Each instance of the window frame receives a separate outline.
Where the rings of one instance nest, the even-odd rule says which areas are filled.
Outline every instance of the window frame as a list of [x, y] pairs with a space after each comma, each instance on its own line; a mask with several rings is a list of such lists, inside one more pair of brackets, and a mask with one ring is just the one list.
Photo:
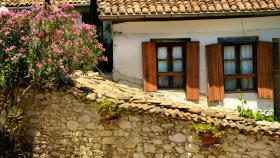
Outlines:
[[[159, 80], [159, 76], [168, 76], [169, 78], [168, 87], [161, 87], [158, 83], [158, 88], [163, 90], [166, 89], [180, 89], [180, 90], [185, 88], [186, 80], [186, 42], [178, 41], [176, 41], [172, 42], [169, 41], [165, 42], [156, 42], [156, 53], [157, 77], [157, 84]], [[174, 60], [172, 56], [172, 48], [176, 46], [181, 46], [182, 48], [182, 71], [178, 72], [170, 71], [170, 69], [173, 69], [173, 60]], [[159, 72], [158, 69], [158, 48], [161, 47], [167, 47], [167, 56], [168, 72]], [[173, 87], [173, 82], [171, 78], [171, 77], [175, 77], [173, 76], [178, 76], [182, 77], [183, 81], [182, 86], [178, 87]]]
[[[223, 77], [224, 81], [226, 78], [232, 78], [237, 79], [237, 89], [235, 90], [228, 90], [224, 89], [225, 93], [240, 93], [240, 92], [244, 93], [257, 92], [257, 86], [258, 88], [257, 81], [257, 42], [255, 41], [243, 42], [238, 41], [234, 42], [226, 43], [222, 44], [222, 55], [223, 73]], [[253, 69], [253, 73], [243, 74], [241, 74], [241, 63], [240, 56], [241, 52], [240, 51], [241, 45], [252, 45], [252, 51]], [[224, 61], [225, 63], [224, 55], [224, 47], [227, 46], [234, 46], [235, 50], [235, 56], [236, 72], [235, 74], [224, 74]], [[253, 82], [254, 86], [253, 89], [242, 90], [241, 87], [241, 79], [243, 78], [253, 78]]]

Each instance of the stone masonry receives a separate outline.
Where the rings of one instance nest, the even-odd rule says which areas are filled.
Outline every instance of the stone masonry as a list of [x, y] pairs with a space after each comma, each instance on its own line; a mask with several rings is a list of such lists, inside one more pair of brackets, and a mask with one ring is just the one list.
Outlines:
[[[280, 139], [278, 134], [279, 124], [275, 122], [260, 122], [237, 117], [236, 115], [219, 111], [203, 110], [198, 108], [194, 108], [193, 105], [182, 105], [168, 102], [150, 94], [146, 94], [139, 90], [125, 87], [103, 79], [99, 77], [93, 77], [90, 79], [77, 79], [77, 85], [73, 88], [48, 91], [42, 92], [37, 90], [33, 90], [25, 97], [25, 108], [27, 132], [27, 140], [32, 146], [33, 157], [47, 158], [50, 157], [61, 157], [123, 158], [280, 158]], [[225, 132], [220, 144], [208, 147], [203, 146], [191, 127], [191, 124], [195, 121], [203, 121], [210, 122], [223, 128]], [[118, 120], [102, 120], [96, 110], [91, 107], [92, 102], [99, 101], [102, 96], [106, 96], [117, 103], [121, 106], [127, 109]]]

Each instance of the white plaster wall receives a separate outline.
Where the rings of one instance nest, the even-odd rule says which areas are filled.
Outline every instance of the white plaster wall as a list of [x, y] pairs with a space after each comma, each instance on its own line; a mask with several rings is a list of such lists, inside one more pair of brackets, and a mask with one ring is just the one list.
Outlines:
[[[199, 20], [167, 21], [128, 22], [116, 24], [113, 25], [113, 38], [114, 46], [113, 50], [114, 56], [114, 61], [113, 76], [116, 81], [124, 81], [140, 85], [142, 84], [142, 56], [141, 43], [149, 40], [152, 38], [191, 38], [192, 41], [200, 41], [200, 92], [203, 94], [207, 94], [207, 84], [205, 60], [205, 46], [209, 44], [217, 43], [217, 37], [254, 36], [258, 36], [261, 41], [272, 41], [272, 38], [280, 37], [280, 16], [272, 16], [270, 17], [243, 18], [221, 19]], [[252, 108], [263, 108], [265, 107], [272, 108], [272, 101], [262, 100], [258, 100], [256, 93], [246, 93], [244, 96], [248, 101]], [[235, 102], [236, 104], [240, 94], [226, 94], [223, 106], [231, 108]]]

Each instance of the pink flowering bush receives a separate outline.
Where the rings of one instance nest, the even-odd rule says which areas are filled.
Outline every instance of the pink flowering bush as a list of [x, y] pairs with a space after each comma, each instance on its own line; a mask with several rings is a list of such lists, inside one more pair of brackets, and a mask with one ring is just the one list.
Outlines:
[[21, 84], [23, 80], [27, 74], [27, 58], [26, 54], [28, 47], [27, 42], [20, 39], [23, 37], [27, 37], [29, 33], [29, 15], [30, 11], [23, 11], [18, 13], [12, 11], [0, 13], [0, 86], [3, 87], [10, 88], [16, 84]]
[[[17, 109], [21, 104], [21, 99], [29, 88], [33, 86], [40, 88], [46, 87], [61, 86], [72, 82], [72, 75], [75, 70], [82, 70], [84, 71], [94, 69], [100, 61], [107, 61], [107, 57], [103, 56], [104, 48], [97, 40], [96, 30], [94, 26], [85, 24], [77, 25], [77, 19], [81, 16], [74, 11], [72, 6], [63, 4], [58, 7], [44, 4], [42, 6], [34, 5], [31, 10], [0, 12], [0, 87], [1, 93], [4, 92], [4, 100], [0, 107], [0, 114], [4, 110], [7, 115], [6, 121], [4, 127], [8, 127], [4, 132], [0, 131], [0, 155], [7, 157], [14, 157], [26, 155], [27, 158], [28, 153], [23, 152], [24, 148], [20, 141], [21, 141], [22, 128], [18, 128], [19, 123], [22, 118], [23, 113], [12, 109]], [[23, 85], [28, 87], [20, 94], [18, 87]], [[10, 116], [11, 110], [16, 116]], [[11, 129], [15, 129], [15, 131], [11, 132]]]
[[97, 40], [96, 30], [94, 26], [86, 24], [77, 25], [77, 20], [80, 16], [70, 5], [62, 4], [58, 7], [45, 4], [41, 6], [35, 4], [31, 10], [26, 10], [18, 12], [14, 12], [12, 11], [0, 13], [0, 49], [1, 53], [0, 58], [0, 86], [5, 86], [9, 85], [20, 84], [27, 81], [39, 87], [43, 87], [53, 85], [62, 85], [71, 82], [73, 71], [78, 69], [81, 70], [89, 70], [93, 68], [101, 61], [108, 60], [104, 55], [103, 57], [104, 48]]

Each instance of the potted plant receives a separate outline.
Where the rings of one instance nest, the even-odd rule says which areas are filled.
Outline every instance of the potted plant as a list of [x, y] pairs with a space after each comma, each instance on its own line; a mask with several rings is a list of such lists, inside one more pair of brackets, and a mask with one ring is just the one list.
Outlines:
[[192, 126], [196, 133], [200, 138], [201, 139], [203, 144], [208, 145], [217, 144], [217, 143], [220, 137], [221, 138], [224, 133], [225, 132], [221, 131], [216, 127], [211, 124], [207, 123], [194, 123]]
[[100, 116], [104, 119], [105, 119], [109, 120], [118, 118], [120, 114], [123, 110], [124, 109], [120, 107], [110, 100], [106, 98], [104, 99], [103, 99], [99, 102], [97, 102], [93, 104], [93, 108], [97, 109]]

